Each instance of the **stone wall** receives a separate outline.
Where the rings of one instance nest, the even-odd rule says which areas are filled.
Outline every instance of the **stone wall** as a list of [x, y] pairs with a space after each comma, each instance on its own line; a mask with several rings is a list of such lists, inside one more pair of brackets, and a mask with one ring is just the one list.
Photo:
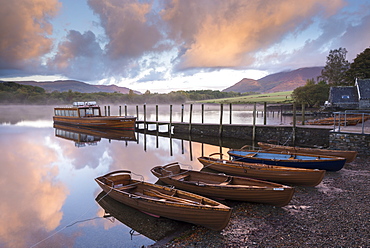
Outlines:
[[368, 134], [348, 133], [340, 132], [331, 132], [329, 136], [329, 146], [331, 149], [346, 150], [353, 150], [358, 151], [359, 155], [370, 155], [370, 135]]
[[[325, 147], [329, 146], [329, 133], [331, 129], [329, 128], [296, 127], [294, 132], [293, 126], [285, 126], [281, 125], [277, 126], [257, 125], [255, 128], [255, 141], [260, 141], [265, 142], [270, 141], [274, 141], [288, 145], [307, 146], [321, 146]], [[250, 140], [253, 140], [253, 125], [245, 125], [227, 124], [222, 126], [222, 137]], [[211, 136], [219, 136], [220, 132], [220, 126], [217, 124], [192, 124], [191, 129], [191, 134]], [[174, 133], [189, 133], [189, 124], [174, 124]]]

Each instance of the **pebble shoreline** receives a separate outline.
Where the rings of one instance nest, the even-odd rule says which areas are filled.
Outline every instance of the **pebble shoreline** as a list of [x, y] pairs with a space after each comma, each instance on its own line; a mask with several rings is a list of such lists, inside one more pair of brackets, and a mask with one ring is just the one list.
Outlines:
[[154, 248], [159, 247], [370, 247], [370, 163], [367, 156], [358, 157], [351, 164], [346, 164], [343, 169], [337, 172], [327, 172], [322, 182], [317, 187], [295, 187], [295, 192], [290, 204], [282, 208], [267, 205], [242, 202], [224, 201], [234, 209], [228, 226], [218, 233], [199, 226], [194, 226], [181, 234], [158, 242], [148, 247]]

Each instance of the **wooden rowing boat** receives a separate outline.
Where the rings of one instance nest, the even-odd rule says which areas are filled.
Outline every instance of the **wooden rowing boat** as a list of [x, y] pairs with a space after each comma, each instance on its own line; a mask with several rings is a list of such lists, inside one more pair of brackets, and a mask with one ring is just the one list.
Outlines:
[[188, 192], [142, 181], [132, 179], [130, 171], [121, 170], [123, 171], [115, 171], [94, 179], [99, 185], [109, 196], [118, 201], [129, 206], [137, 209], [141, 211], [171, 219], [187, 222], [194, 224], [203, 226], [213, 230], [221, 230], [228, 224], [231, 214], [231, 208], [211, 199]]
[[333, 156], [337, 157], [341, 157], [345, 158], [347, 163], [351, 162], [355, 159], [357, 155], [357, 151], [341, 150], [334, 150], [322, 149], [308, 148], [278, 145], [267, 143], [262, 142], [258, 142], [258, 144], [263, 150], [274, 151], [282, 151], [300, 153], [310, 154], [317, 155]]
[[337, 171], [343, 168], [346, 161], [346, 158], [327, 156], [322, 155], [318, 156], [308, 154], [280, 151], [282, 152], [275, 151], [255, 150], [232, 149], [227, 152], [232, 158], [233, 160], [246, 162], [253, 163], [258, 163], [281, 166], [312, 169], [318, 169], [332, 171]]
[[335, 117], [329, 117], [322, 119], [315, 119], [307, 121], [306, 124], [311, 125], [335, 125], [333, 124], [344, 126], [353, 126], [366, 121], [370, 119], [370, 116], [366, 115], [367, 116], [364, 116], [360, 114], [348, 114], [347, 116]]
[[253, 178], [287, 184], [303, 186], [315, 186], [319, 184], [322, 180], [325, 174], [326, 170], [310, 169], [296, 168], [292, 167], [288, 167], [269, 165], [258, 163], [249, 163], [229, 160], [213, 158], [212, 156], [217, 155], [223, 155], [219, 153], [214, 153], [209, 155], [209, 157], [198, 157], [199, 162], [203, 164], [204, 167], [210, 169], [228, 174]]
[[166, 218], [159, 218], [152, 215], [147, 214], [124, 204], [115, 200], [102, 191], [95, 199], [98, 204], [104, 209], [104, 218], [114, 218], [133, 230], [137, 233], [139, 233], [154, 241], [158, 241], [170, 235], [179, 230], [185, 230], [191, 228], [191, 224], [186, 225], [186, 223]]
[[74, 102], [72, 107], [60, 107], [54, 108], [54, 114], [53, 119], [54, 123], [66, 125], [73, 125], [89, 127], [98, 128], [114, 129], [127, 130], [134, 130], [135, 128], [136, 117], [130, 116], [102, 116], [100, 107], [94, 102]]
[[189, 170], [181, 169], [180, 164], [176, 162], [161, 166], [157, 166], [151, 169], [151, 172], [163, 182], [169, 185], [172, 185], [180, 189], [211, 197], [233, 200], [269, 204], [282, 207], [286, 205], [290, 202], [295, 188], [276, 183], [243, 177], [234, 176]]

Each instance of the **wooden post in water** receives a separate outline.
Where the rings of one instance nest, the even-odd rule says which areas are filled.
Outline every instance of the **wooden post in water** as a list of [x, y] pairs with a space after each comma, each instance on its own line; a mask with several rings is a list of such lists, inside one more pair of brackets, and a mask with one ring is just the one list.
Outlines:
[[108, 105], [108, 116], [110, 116], [110, 105]]
[[144, 129], [147, 129], [146, 116], [146, 106], [145, 102], [143, 106], [143, 110], [144, 114], [143, 112], [144, 116]]
[[267, 104], [268, 103], [264, 102], [264, 125], [266, 125], [267, 121]]
[[280, 122], [282, 123], [283, 110], [283, 106], [281, 104], [280, 106]]
[[220, 104], [220, 118], [219, 133], [219, 137], [223, 136], [222, 135], [223, 121], [223, 104]]
[[192, 112], [193, 106], [194, 105], [190, 104], [190, 108], [189, 119], [189, 133], [191, 133], [191, 131], [192, 125], [191, 127], [192, 121]]
[[204, 104], [202, 104], [201, 107], [201, 122], [204, 123]]
[[159, 130], [158, 117], [158, 105], [156, 105], [156, 127], [157, 135]]
[[138, 105], [136, 105], [136, 116], [138, 120], [139, 118], [139, 112]]
[[296, 127], [296, 105], [297, 104], [293, 103], [293, 145], [295, 145]]
[[252, 140], [255, 141], [256, 131], [256, 103], [254, 103], [253, 116], [253, 125], [252, 136]]
[[306, 104], [302, 103], [302, 125], [305, 125], [305, 105]]
[[181, 107], [181, 122], [183, 122], [184, 112], [184, 104], [182, 104]]
[[107, 116], [107, 108], [108, 107], [104, 106], [104, 115]]
[[127, 116], [127, 105], [125, 103], [125, 116]]
[[229, 106], [229, 124], [232, 124], [232, 103], [230, 103]]
[[168, 127], [168, 131], [171, 136], [172, 119], [172, 105], [170, 105], [170, 122]]
[[120, 105], [119, 108], [119, 116], [121, 116], [122, 109]]

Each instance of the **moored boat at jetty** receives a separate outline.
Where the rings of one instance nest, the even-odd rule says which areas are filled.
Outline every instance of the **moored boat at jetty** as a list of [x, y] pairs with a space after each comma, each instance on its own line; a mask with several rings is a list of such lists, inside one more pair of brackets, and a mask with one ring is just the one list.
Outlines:
[[121, 170], [115, 171], [99, 177], [95, 179], [104, 192], [117, 201], [144, 212], [159, 216], [203, 226], [213, 230], [222, 230], [229, 222], [232, 210], [227, 206], [206, 197], [185, 191], [146, 182], [132, 179], [130, 171]]
[[166, 184], [171, 185], [184, 190], [211, 197], [233, 200], [240, 201], [244, 201], [267, 204], [283, 207], [289, 203], [293, 195], [294, 191], [294, 187], [286, 186], [281, 184], [265, 181], [250, 178], [219, 174], [198, 171], [182, 169], [177, 161], [163, 166], [157, 166], [151, 169], [151, 172], [163, 182]]
[[54, 108], [54, 114], [53, 119], [54, 123], [66, 125], [75, 125], [88, 127], [99, 128], [113, 129], [128, 130], [134, 130], [135, 128], [136, 117], [132, 116], [102, 116], [100, 107], [94, 100], [89, 102], [74, 102], [72, 107], [58, 107]]
[[246, 162], [253, 163], [261, 163], [271, 165], [283, 166], [301, 168], [314, 169], [318, 169], [330, 171], [337, 171], [343, 168], [346, 161], [345, 158], [321, 155], [319, 156], [301, 153], [287, 152], [281, 151], [251, 150], [236, 149], [232, 149], [227, 152], [231, 156], [233, 160]]
[[324, 149], [314, 148], [310, 148], [291, 146], [278, 145], [262, 142], [258, 142], [258, 144], [263, 150], [274, 151], [284, 151], [289, 152], [302, 153], [316, 155], [320, 155], [330, 156], [341, 157], [345, 158], [347, 163], [349, 163], [353, 161], [356, 157], [358, 152], [357, 151], [341, 150], [334, 150]]
[[315, 186], [320, 184], [325, 175], [325, 170], [288, 167], [270, 165], [259, 163], [250, 163], [238, 161], [227, 160], [220, 158], [215, 158], [211, 156], [218, 155], [223, 155], [219, 153], [214, 153], [209, 155], [209, 157], [198, 157], [198, 161], [203, 164], [204, 168], [208, 168], [216, 171], [221, 172], [228, 174], [233, 175], [248, 177], [264, 180], [276, 182], [286, 184], [304, 186]]

